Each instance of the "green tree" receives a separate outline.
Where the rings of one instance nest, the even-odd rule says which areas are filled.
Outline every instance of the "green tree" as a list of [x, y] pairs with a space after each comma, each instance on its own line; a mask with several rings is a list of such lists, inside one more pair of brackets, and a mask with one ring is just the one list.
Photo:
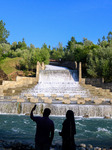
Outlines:
[[6, 43], [7, 42], [6, 39], [7, 39], [9, 35], [9, 31], [7, 31], [5, 27], [5, 24], [2, 19], [0, 22], [0, 43]]
[[16, 41], [12, 43], [11, 48], [11, 49], [15, 51], [17, 48], [17, 42]]
[[49, 50], [45, 48], [41, 48], [40, 53], [41, 64], [43, 62], [46, 64], [50, 63], [49, 62], [50, 57]]
[[112, 64], [112, 48], [108, 47], [107, 48], [103, 47], [104, 48], [95, 49], [90, 51], [88, 55], [87, 60], [88, 65], [86, 66], [88, 66], [87, 71], [90, 76], [95, 77], [104, 77], [105, 81], [112, 81], [112, 66], [111, 68]]
[[3, 56], [7, 56], [8, 53], [11, 47], [10, 45], [6, 43], [2, 43], [1, 45], [0, 43], [0, 52], [1, 58]]
[[22, 42], [20, 41], [18, 42], [17, 47], [18, 48], [24, 50], [22, 49], [27, 49], [27, 43], [26, 45], [25, 41], [23, 37]]
[[93, 45], [93, 42], [84, 37], [83, 40], [84, 47], [85, 46], [89, 46]]
[[108, 34], [107, 38], [109, 43], [112, 41], [112, 34], [111, 30]]

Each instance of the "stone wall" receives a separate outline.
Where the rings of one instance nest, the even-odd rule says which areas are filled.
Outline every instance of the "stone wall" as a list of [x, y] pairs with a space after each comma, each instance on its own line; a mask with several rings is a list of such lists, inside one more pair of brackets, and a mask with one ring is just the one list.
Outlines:
[[102, 84], [103, 82], [104, 84], [104, 80], [101, 78], [85, 78], [85, 84], [90, 84], [94, 86], [101, 86]]
[[111, 93], [112, 91], [112, 83], [104, 83], [104, 80], [101, 78], [82, 78], [80, 83], [83, 84], [90, 85], [98, 87], [101, 87], [103, 89], [110, 89]]
[[104, 79], [102, 78], [82, 78], [82, 72], [81, 61], [78, 66], [79, 76], [79, 82], [82, 84], [86, 84], [94, 86], [103, 88], [104, 89], [110, 89], [111, 93], [112, 91], [112, 83], [104, 83]]

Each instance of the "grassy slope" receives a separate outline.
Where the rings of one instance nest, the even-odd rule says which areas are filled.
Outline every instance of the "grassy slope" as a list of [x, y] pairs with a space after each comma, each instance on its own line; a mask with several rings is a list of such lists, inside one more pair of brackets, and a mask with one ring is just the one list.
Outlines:
[[16, 66], [19, 62], [19, 60], [22, 58], [18, 57], [14, 58], [7, 58], [9, 57], [5, 58], [4, 60], [0, 61], [0, 66], [1, 68], [7, 75], [13, 72], [17, 71]]

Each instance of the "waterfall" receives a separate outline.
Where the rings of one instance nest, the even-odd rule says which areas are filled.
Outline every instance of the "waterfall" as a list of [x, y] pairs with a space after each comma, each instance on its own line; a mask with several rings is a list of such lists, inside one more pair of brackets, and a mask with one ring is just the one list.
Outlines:
[[[88, 115], [86, 116], [91, 117], [103, 117], [108, 116], [112, 117], [112, 106], [110, 105], [85, 105], [69, 104], [70, 105], [62, 104], [49, 104], [41, 103], [37, 103], [36, 115], [37, 114], [42, 115], [43, 110], [46, 108], [50, 108], [51, 110], [51, 115], [56, 116], [65, 116], [65, 115], [67, 111], [68, 110], [72, 110], [74, 112], [74, 116], [79, 117], [80, 115], [80, 117]], [[29, 112], [29, 111], [34, 106], [29, 103], [23, 103], [22, 106], [22, 112], [23, 114]]]
[[[22, 92], [20, 98], [22, 95], [24, 99], [25, 97], [25, 102], [23, 103], [19, 103], [16, 101], [12, 102], [8, 102], [4, 101], [0, 103], [0, 113], [19, 114], [17, 113], [24, 114], [29, 114], [31, 110], [34, 105], [34, 103], [30, 103], [24, 95], [26, 93], [32, 94], [32, 96], [37, 97], [37, 94], [43, 94], [47, 97], [50, 97], [52, 93], [53, 94], [57, 94], [56, 95], [64, 98], [64, 94], [69, 94], [70, 98], [71, 97], [75, 95], [79, 95], [82, 97], [89, 97], [91, 96], [87, 90], [82, 87], [81, 86], [78, 81], [78, 77], [77, 72], [76, 70], [70, 70], [66, 68], [47, 65], [45, 70], [41, 71], [40, 72], [39, 77], [39, 81], [37, 85], [32, 88], [26, 90]], [[76, 102], [72, 100], [70, 104], [63, 104], [62, 101], [59, 101], [52, 97], [52, 103], [51, 104], [45, 103], [44, 104], [41, 98], [40, 98], [38, 103], [37, 104], [36, 102], [37, 106], [36, 114], [41, 115], [45, 107], [46, 108], [47, 107], [51, 109], [52, 115], [56, 115], [57, 116], [61, 115], [65, 115], [67, 110], [69, 109], [74, 111], [74, 115], [77, 116], [82, 116], [97, 117], [112, 116], [112, 105], [96, 105], [91, 102], [92, 103], [87, 103], [83, 105], [79, 104], [76, 104]], [[93, 98], [95, 97], [90, 97]]]
[[90, 96], [90, 95], [87, 90], [86, 90], [82, 87], [80, 85], [78, 81], [78, 75], [77, 70], [68, 70], [67, 68], [54, 66], [48, 65], [47, 65], [45, 70], [40, 71], [39, 77], [39, 81], [37, 85], [33, 88], [26, 91], [21, 94], [29, 93], [33, 95], [33, 96], [37, 96], [37, 94], [44, 94], [46, 96], [51, 96], [51, 94], [57, 94], [57, 96], [63, 96], [65, 94], [69, 94], [71, 96], [77, 95], [81, 95], [82, 97], [86, 97]]

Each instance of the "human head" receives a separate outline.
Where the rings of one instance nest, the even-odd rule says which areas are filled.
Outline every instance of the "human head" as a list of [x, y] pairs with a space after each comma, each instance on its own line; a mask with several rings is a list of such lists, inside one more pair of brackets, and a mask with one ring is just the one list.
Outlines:
[[49, 108], [45, 108], [43, 114], [44, 117], [48, 117], [50, 115], [51, 111]]
[[74, 112], [72, 110], [68, 110], [66, 114], [66, 118], [70, 120], [74, 120]]

